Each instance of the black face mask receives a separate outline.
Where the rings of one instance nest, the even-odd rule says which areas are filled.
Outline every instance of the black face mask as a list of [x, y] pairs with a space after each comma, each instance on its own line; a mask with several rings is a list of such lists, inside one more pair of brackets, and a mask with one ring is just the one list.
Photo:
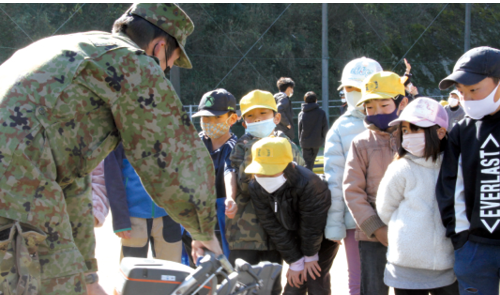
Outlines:
[[167, 76], [169, 73], [171, 68], [170, 68], [168, 65], [164, 71], [165, 76]]

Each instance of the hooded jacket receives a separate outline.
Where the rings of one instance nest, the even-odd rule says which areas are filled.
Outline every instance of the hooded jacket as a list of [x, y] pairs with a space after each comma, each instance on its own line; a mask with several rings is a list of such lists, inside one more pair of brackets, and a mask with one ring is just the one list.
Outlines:
[[[293, 140], [295, 137], [295, 130], [293, 120], [293, 110], [291, 101], [289, 97], [283, 92], [279, 92], [274, 95], [276, 102], [278, 111], [281, 115], [281, 119], [280, 123], [276, 126], [276, 130], [279, 130], [285, 133], [286, 136]], [[291, 127], [290, 129], [286, 126], [290, 125]]]
[[356, 109], [348, 109], [345, 114], [338, 118], [326, 135], [326, 140], [324, 154], [324, 172], [331, 194], [331, 206], [328, 213], [328, 217], [325, 232], [325, 238], [332, 240], [340, 240], [346, 237], [346, 229], [356, 229], [356, 224], [344, 201], [343, 190], [343, 180], [344, 170], [348, 153], [353, 139], [359, 134], [366, 130], [363, 120], [366, 116]]
[[367, 241], [378, 242], [373, 233], [385, 225], [379, 217], [376, 210], [376, 204], [377, 190], [387, 168], [392, 161], [400, 146], [400, 132], [398, 126], [389, 127], [386, 131], [382, 131], [365, 119], [364, 122], [368, 130], [364, 131], [353, 139], [347, 158], [345, 168], [343, 182], [344, 197], [348, 207], [357, 225], [355, 238], [359, 241]]
[[287, 179], [286, 183], [271, 195], [254, 179], [250, 183], [250, 194], [259, 222], [273, 242], [285, 261], [290, 264], [306, 256], [313, 256], [319, 251], [323, 237], [324, 228], [326, 223], [327, 213], [331, 203], [330, 194], [327, 185], [313, 172], [296, 164], [293, 178]]
[[441, 157], [434, 163], [430, 157], [427, 161], [424, 157], [417, 157], [408, 153], [401, 159], [397, 160], [390, 164], [380, 184], [377, 195], [376, 204], [377, 211], [382, 221], [388, 225], [388, 244], [387, 261], [392, 264], [403, 267], [433, 270], [447, 270], [453, 268], [454, 262], [454, 254], [451, 240], [445, 236], [445, 229], [442, 224], [439, 210], [436, 199], [434, 185], [437, 180], [441, 163]]
[[298, 119], [298, 127], [299, 143], [302, 148], [318, 148], [323, 146], [328, 129], [328, 124], [325, 112], [321, 109], [317, 103], [302, 103], [302, 110], [299, 114]]
[[450, 132], [436, 189], [436, 194], [441, 214], [442, 221], [446, 229], [446, 235], [451, 238], [455, 249], [462, 247], [468, 240], [478, 243], [500, 246], [500, 192], [500, 111], [492, 116], [488, 115], [479, 121], [467, 117], [455, 125]]
[[456, 124], [465, 117], [465, 112], [462, 106], [460, 104], [455, 107], [453, 107], [453, 108], [448, 105], [447, 104], [444, 108], [448, 114], [449, 124], [447, 131], [450, 132], [454, 125]]

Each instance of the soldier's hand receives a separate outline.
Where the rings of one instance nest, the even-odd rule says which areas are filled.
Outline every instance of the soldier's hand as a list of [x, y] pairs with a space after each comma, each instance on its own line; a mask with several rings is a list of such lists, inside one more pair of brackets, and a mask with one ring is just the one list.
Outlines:
[[288, 125], [287, 128], [290, 129], [291, 129], [291, 125]]
[[126, 230], [128, 231], [117, 232], [116, 235], [121, 238], [124, 239], [130, 239], [131, 237], [131, 230]]
[[225, 210], [225, 214], [228, 218], [233, 219], [238, 209], [236, 202], [232, 199], [230, 198], [226, 198], [225, 203], [226, 208]]
[[192, 250], [191, 254], [193, 258], [193, 261], [197, 261], [198, 257], [203, 257], [204, 255], [204, 250], [206, 249], [211, 251], [217, 256], [223, 253], [220, 245], [219, 242], [214, 233], [211, 240], [209, 241], [203, 241], [193, 240], [192, 243]]

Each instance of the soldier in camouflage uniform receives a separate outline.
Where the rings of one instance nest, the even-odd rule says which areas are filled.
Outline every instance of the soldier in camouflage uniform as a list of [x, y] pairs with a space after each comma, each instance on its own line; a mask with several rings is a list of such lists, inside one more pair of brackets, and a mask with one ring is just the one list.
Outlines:
[[[130, 19], [128, 28], [119, 33], [91, 32], [51, 37], [38, 41], [16, 53], [0, 67], [0, 294], [87, 294], [84, 273], [96, 271], [97, 267], [93, 255], [95, 244], [91, 211], [89, 173], [122, 141], [129, 160], [141, 178], [146, 189], [157, 204], [166, 209], [170, 216], [185, 227], [197, 241], [192, 244], [196, 250], [204, 246], [218, 253], [222, 252], [213, 234], [215, 215], [214, 169], [210, 156], [199, 138], [171, 84], [162, 72], [173, 64], [181, 67], [192, 68], [184, 49], [187, 37], [194, 29], [193, 21], [175, 4], [138, 4], [132, 6], [121, 19]], [[134, 23], [140, 22], [157, 30], [145, 44], [136, 40], [131, 29]]]

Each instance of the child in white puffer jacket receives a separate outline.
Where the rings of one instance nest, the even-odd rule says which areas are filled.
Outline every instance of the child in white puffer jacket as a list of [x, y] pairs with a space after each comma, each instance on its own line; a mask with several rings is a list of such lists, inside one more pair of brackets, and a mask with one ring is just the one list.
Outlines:
[[421, 97], [410, 103], [403, 111], [399, 118], [391, 122], [391, 126], [401, 124], [402, 136], [402, 146], [398, 154], [398, 159], [389, 166], [379, 186], [376, 202], [377, 212], [382, 221], [388, 225], [388, 242], [387, 263], [384, 275], [384, 283], [389, 286], [394, 287], [396, 295], [419, 294], [458, 294], [458, 284], [453, 270], [454, 260], [454, 254], [451, 240], [445, 236], [445, 229], [442, 223], [435, 193], [435, 187], [441, 164], [441, 152], [448, 125], [448, 117], [446, 111], [437, 101], [425, 97]]

